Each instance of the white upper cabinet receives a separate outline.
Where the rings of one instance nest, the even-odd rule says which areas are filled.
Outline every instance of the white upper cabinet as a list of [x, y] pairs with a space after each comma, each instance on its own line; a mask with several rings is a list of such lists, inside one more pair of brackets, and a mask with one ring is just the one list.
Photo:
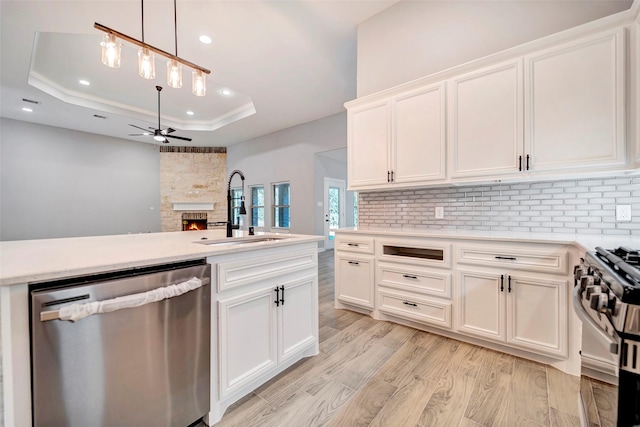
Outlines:
[[350, 108], [348, 112], [348, 183], [350, 189], [363, 189], [390, 188], [397, 184], [417, 185], [445, 179], [445, 94], [444, 83], [414, 91], [403, 93], [385, 100]]
[[389, 102], [385, 100], [353, 109], [348, 111], [348, 184], [350, 188], [385, 185], [389, 182], [390, 168], [389, 170], [390, 112]]
[[391, 146], [393, 179], [393, 183], [413, 183], [445, 179], [445, 93], [444, 84], [434, 86], [402, 95], [392, 98], [392, 112], [393, 142]]
[[608, 32], [542, 51], [525, 57], [525, 141], [528, 146], [526, 156], [529, 156], [529, 170], [534, 171], [586, 168], [621, 165], [626, 163], [625, 142], [625, 33], [623, 28], [612, 32]]
[[469, 177], [492, 176], [517, 173], [519, 168], [523, 153], [523, 115], [522, 62], [518, 60], [474, 72], [450, 80], [450, 105], [451, 111], [449, 123], [450, 138], [449, 142], [452, 177]]

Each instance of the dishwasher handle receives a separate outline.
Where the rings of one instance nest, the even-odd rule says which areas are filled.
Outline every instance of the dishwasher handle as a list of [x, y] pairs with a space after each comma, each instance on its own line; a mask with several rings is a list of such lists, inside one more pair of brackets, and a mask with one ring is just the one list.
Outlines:
[[40, 313], [40, 321], [43, 322], [53, 320], [66, 320], [75, 322], [92, 315], [113, 312], [121, 309], [138, 307], [170, 298], [177, 297], [209, 283], [209, 279], [205, 278], [201, 279], [194, 277], [186, 281], [180, 283], [157, 288], [153, 290], [105, 300], [78, 304], [72, 304], [62, 307], [58, 310], [44, 311]]

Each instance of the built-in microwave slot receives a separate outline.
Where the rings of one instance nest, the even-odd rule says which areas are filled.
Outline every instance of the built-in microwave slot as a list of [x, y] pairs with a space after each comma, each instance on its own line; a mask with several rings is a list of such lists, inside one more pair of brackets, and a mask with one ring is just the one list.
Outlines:
[[436, 261], [444, 261], [444, 249], [439, 249], [427, 248], [413, 247], [390, 245], [383, 245], [383, 254], [389, 256], [395, 256]]

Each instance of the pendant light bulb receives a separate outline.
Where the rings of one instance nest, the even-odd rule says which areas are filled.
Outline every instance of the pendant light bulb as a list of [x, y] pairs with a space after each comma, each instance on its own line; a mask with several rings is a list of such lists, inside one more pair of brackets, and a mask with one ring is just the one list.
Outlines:
[[138, 70], [140, 76], [146, 79], [155, 79], [155, 68], [154, 53], [147, 48], [141, 47], [138, 52]]
[[121, 54], [121, 44], [116, 39], [115, 35], [109, 33], [105, 33], [103, 37], [103, 41], [101, 42], [102, 50], [102, 63], [112, 68], [120, 68]]
[[199, 70], [194, 70], [192, 74], [192, 91], [194, 95], [199, 96], [205, 96], [206, 92], [206, 74]]
[[175, 88], [182, 88], [182, 65], [176, 60], [172, 59], [167, 62], [167, 83], [170, 87]]

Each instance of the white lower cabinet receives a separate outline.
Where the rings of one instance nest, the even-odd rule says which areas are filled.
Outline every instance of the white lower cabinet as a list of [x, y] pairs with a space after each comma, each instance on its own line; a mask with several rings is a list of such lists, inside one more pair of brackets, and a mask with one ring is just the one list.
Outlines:
[[374, 257], [366, 255], [345, 254], [337, 252], [335, 258], [335, 298], [340, 302], [369, 309], [374, 309]]
[[276, 281], [257, 290], [229, 298], [223, 298], [218, 301], [219, 329], [219, 354], [220, 394], [222, 398], [250, 383], [279, 365], [298, 355], [316, 341], [317, 313], [309, 308], [317, 305], [317, 277], [308, 276], [283, 283]]
[[414, 293], [402, 292], [395, 290], [380, 288], [378, 294], [378, 310], [384, 313], [416, 322], [423, 323], [448, 329], [452, 328], [452, 319], [451, 302], [430, 298]]
[[549, 356], [564, 358], [568, 357], [568, 312], [567, 281], [540, 276], [530, 277], [507, 271], [458, 270], [459, 317], [458, 332], [494, 341]]

